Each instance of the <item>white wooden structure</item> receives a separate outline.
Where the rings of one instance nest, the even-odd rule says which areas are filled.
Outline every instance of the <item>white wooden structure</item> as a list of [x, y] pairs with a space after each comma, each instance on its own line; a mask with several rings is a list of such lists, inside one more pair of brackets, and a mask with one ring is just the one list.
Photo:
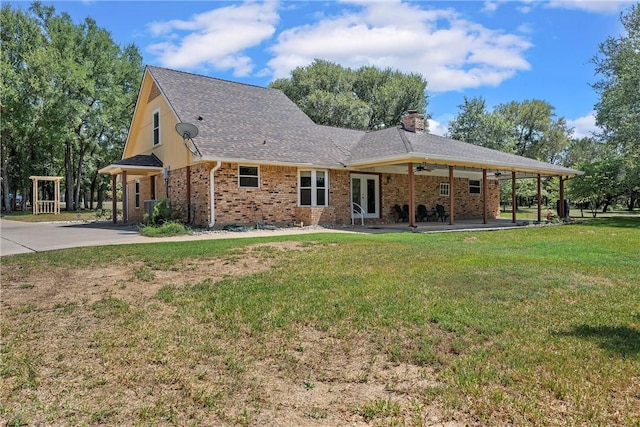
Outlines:
[[[33, 182], [33, 214], [36, 215], [46, 213], [60, 214], [60, 181], [63, 177], [45, 176], [31, 176], [30, 178]], [[40, 181], [44, 181], [53, 182], [55, 187], [54, 190], [54, 200], [40, 199], [39, 184]]]

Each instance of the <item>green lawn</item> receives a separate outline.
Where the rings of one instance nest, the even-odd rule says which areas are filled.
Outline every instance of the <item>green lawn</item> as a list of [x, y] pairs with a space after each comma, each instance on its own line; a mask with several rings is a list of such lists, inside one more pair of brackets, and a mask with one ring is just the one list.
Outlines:
[[440, 421], [458, 425], [640, 425], [640, 217], [589, 220], [575, 225], [497, 231], [427, 234], [404, 233], [367, 235], [331, 234], [100, 247], [6, 257], [2, 261], [2, 403], [0, 417], [10, 424], [195, 425], [340, 425], [365, 422], [375, 425], [429, 425]]
[[106, 220], [110, 219], [111, 210], [97, 211], [92, 211], [82, 210], [78, 212], [59, 211], [61, 212], [57, 215], [52, 213], [33, 215], [33, 212], [13, 212], [9, 214], [2, 214], [2, 218], [16, 221], [31, 222], [43, 222], [66, 221], [85, 221]]

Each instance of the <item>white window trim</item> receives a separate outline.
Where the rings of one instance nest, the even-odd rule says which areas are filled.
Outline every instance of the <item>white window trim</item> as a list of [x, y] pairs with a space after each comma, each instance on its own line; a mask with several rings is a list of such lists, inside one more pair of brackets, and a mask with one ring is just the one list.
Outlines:
[[[260, 169], [259, 165], [253, 165], [239, 164], [237, 169], [238, 175], [238, 187], [240, 188], [251, 189], [259, 189], [261, 185], [261, 182]], [[258, 181], [257, 186], [245, 186], [241, 185], [241, 177], [255, 177], [257, 176]], [[257, 170], [257, 174], [256, 176], [252, 175], [240, 175], [240, 168], [244, 167], [255, 167]]]
[[[298, 201], [297, 202], [299, 207], [324, 207], [329, 206], [329, 171], [322, 169], [300, 169], [298, 172], [297, 183], [298, 191], [297, 190]], [[304, 188], [300, 186], [300, 178], [302, 172], [311, 172], [311, 187], [304, 187], [305, 189], [310, 188], [311, 190], [311, 205], [301, 205], [301, 190]], [[317, 178], [317, 172], [323, 172], [325, 175], [325, 186], [324, 188], [325, 204], [321, 205], [317, 205], [317, 193], [318, 187], [316, 186]]]
[[[152, 126], [152, 146], [155, 147], [160, 146], [162, 143], [161, 121], [161, 119], [160, 108], [156, 108], [152, 113], [151, 128]], [[155, 140], [155, 130], [154, 119], [156, 115], [157, 113], [158, 119], [158, 142], [156, 145]]]
[[440, 183], [440, 187], [439, 190], [440, 196], [449, 196], [450, 192], [450, 187], [449, 183]]
[[[471, 180], [470, 178], [469, 183], [469, 194], [472, 195], [481, 195], [482, 193], [482, 181], [480, 180]], [[475, 188], [479, 189], [478, 190], [477, 192], [472, 192], [471, 189], [472, 187]], [[476, 185], [471, 186], [471, 182], [476, 182], [478, 183], [477, 187]]]

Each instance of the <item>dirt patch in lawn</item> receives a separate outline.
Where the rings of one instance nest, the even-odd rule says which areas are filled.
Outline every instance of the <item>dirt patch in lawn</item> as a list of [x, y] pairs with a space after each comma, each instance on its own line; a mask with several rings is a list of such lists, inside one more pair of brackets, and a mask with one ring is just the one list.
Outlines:
[[260, 333], [228, 330], [210, 312], [186, 313], [179, 304], [167, 304], [155, 297], [164, 286], [173, 285], [174, 289], [205, 282], [214, 284], [225, 278], [250, 275], [270, 270], [287, 252], [308, 250], [314, 246], [293, 241], [252, 245], [225, 256], [186, 260], [164, 270], [138, 263], [92, 268], [53, 268], [27, 275], [17, 266], [3, 267], [0, 302], [3, 358], [0, 417], [1, 424], [58, 425], [120, 425], [127, 424], [194, 425], [457, 425], [454, 414], [444, 415], [438, 404], [423, 404], [425, 391], [437, 386], [432, 371], [405, 363], [390, 363], [366, 335], [343, 337], [302, 325], [297, 331]]

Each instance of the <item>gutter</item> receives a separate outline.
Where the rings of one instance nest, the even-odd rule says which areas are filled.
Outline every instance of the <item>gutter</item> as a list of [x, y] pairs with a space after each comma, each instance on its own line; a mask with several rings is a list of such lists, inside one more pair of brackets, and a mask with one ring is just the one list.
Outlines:
[[210, 171], [209, 177], [210, 199], [210, 217], [209, 228], [213, 228], [215, 224], [215, 198], [214, 179], [214, 175], [216, 171], [220, 168], [222, 164], [221, 160], [217, 160], [216, 164]]

